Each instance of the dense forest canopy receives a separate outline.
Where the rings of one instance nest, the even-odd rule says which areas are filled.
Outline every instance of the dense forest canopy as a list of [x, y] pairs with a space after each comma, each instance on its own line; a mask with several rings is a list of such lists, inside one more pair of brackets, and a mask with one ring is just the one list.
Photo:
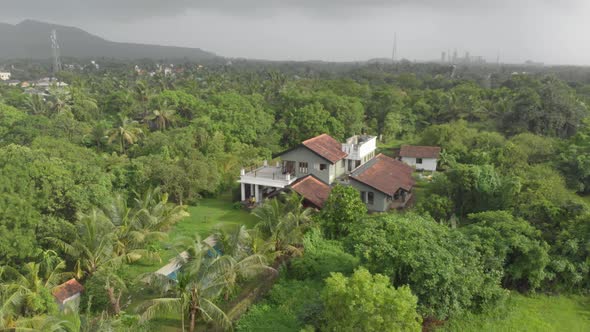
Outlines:
[[[259, 319], [281, 313], [284, 326], [332, 330], [351, 325], [360, 329], [417, 330], [423, 318], [443, 320], [469, 312], [480, 312], [502, 303], [508, 291], [589, 293], [590, 285], [590, 70], [569, 68], [459, 67], [453, 76], [448, 66], [402, 62], [392, 65], [366, 64], [280, 63], [236, 61], [232, 64], [177, 64], [172, 75], [157, 71], [155, 64], [146, 60], [140, 64], [146, 73], [134, 70], [134, 64], [104, 60], [102, 67], [59, 72], [58, 77], [67, 87], [50, 86], [45, 92], [0, 84], [0, 304], [0, 327], [32, 326], [31, 319], [43, 317], [48, 324], [61, 316], [48, 294], [53, 286], [73, 275], [84, 283], [95, 304], [87, 309], [89, 317], [98, 317], [104, 310], [104, 328], [141, 326], [161, 303], [181, 306], [188, 323], [214, 320], [227, 327], [228, 319], [213, 302], [231, 299], [229, 288], [217, 288], [205, 283], [223, 266], [227, 284], [251, 274], [245, 263], [263, 259], [282, 264], [289, 278], [281, 278], [265, 304], [257, 305], [237, 324], [238, 329], [250, 331]], [[271, 200], [253, 212], [261, 221], [247, 245], [225, 246], [224, 263], [210, 262], [200, 239], [183, 240], [193, 266], [168, 294], [178, 301], [151, 301], [140, 319], [123, 311], [119, 301], [137, 281], [125, 281], [126, 270], [136, 262], [158, 258], [157, 242], [186, 214], [186, 205], [198, 205], [201, 199], [232, 192], [234, 199], [239, 196], [236, 180], [242, 167], [257, 165], [309, 138], [326, 132], [338, 140], [360, 133], [378, 136], [382, 153], [390, 154], [403, 143], [440, 146], [439, 171], [428, 181], [419, 179], [415, 205], [407, 211], [368, 216], [356, 192], [336, 187], [322, 212], [304, 211], [296, 197]], [[382, 297], [365, 299], [384, 319], [378, 322], [365, 322], [362, 315], [336, 315], [338, 302], [362, 295], [362, 290], [382, 293]], [[322, 289], [322, 298], [312, 303], [293, 303], [300, 315], [278, 308], [282, 285], [310, 293]], [[47, 72], [45, 65], [14, 61], [23, 69], [20, 79], [29, 79]], [[97, 328], [97, 323], [88, 317], [78, 321], [78, 327]], [[388, 320], [383, 300], [399, 313], [396, 319]], [[359, 294], [346, 292], [347, 285], [358, 285]], [[34, 285], [22, 283], [32, 276], [40, 281]], [[202, 314], [190, 309], [202, 305]], [[28, 298], [17, 302], [15, 293]], [[189, 297], [202, 290], [202, 298]], [[221, 239], [245, 240], [227, 235]]]

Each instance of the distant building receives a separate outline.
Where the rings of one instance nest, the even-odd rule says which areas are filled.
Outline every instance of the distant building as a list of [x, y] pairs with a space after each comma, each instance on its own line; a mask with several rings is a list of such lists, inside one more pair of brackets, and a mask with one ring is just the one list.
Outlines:
[[9, 80], [5, 82], [7, 83], [5, 84], [8, 84], [10, 86], [19, 86], [20, 83], [22, 83], [18, 80]]
[[66, 282], [62, 284], [55, 287], [52, 291], [52, 293], [56, 300], [59, 306], [62, 311], [67, 303], [71, 303], [77, 307], [79, 306], [81, 293], [83, 292], [84, 288], [76, 279], [71, 279]]
[[11, 73], [9, 72], [0, 72], [0, 80], [5, 81], [6, 81], [10, 80], [11, 76]]
[[399, 155], [402, 161], [408, 165], [414, 167], [418, 170], [436, 171], [437, 167], [437, 163], [441, 149], [440, 147], [426, 146], [412, 146], [406, 145], [401, 147]]

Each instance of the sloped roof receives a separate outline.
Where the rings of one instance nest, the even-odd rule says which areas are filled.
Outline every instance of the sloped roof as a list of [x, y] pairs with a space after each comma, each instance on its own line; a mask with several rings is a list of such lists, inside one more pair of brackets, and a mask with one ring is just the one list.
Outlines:
[[440, 153], [441, 149], [440, 147], [430, 146], [413, 146], [406, 145], [402, 146], [399, 154], [401, 157], [422, 158], [438, 158]]
[[350, 178], [369, 186], [392, 197], [400, 188], [409, 191], [414, 186], [415, 182], [412, 176], [413, 169], [409, 166], [402, 162], [386, 156], [380, 153], [373, 159], [357, 168], [350, 176]]
[[312, 175], [309, 175], [299, 180], [291, 186], [292, 190], [293, 190], [301, 195], [307, 200], [317, 207], [322, 208], [329, 195], [331, 191], [331, 187], [326, 184]]
[[321, 134], [321, 135], [311, 138], [301, 143], [306, 147], [330, 162], [333, 164], [337, 162], [347, 156], [348, 154], [342, 151], [342, 144], [332, 137], [326, 134]]
[[53, 296], [57, 299], [59, 303], [63, 303], [67, 299], [83, 291], [84, 287], [75, 279], [71, 279], [55, 287], [52, 291]]

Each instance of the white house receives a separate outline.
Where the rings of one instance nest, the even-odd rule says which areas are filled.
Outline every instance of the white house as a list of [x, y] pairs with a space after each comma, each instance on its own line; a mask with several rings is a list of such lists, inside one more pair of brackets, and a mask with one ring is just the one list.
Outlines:
[[6, 81], [10, 80], [11, 76], [11, 73], [9, 72], [0, 72], [0, 80], [5, 81]]
[[408, 165], [416, 168], [416, 170], [436, 171], [437, 165], [438, 160], [441, 149], [440, 147], [426, 146], [410, 146], [406, 145], [401, 147], [399, 155], [401, 160]]

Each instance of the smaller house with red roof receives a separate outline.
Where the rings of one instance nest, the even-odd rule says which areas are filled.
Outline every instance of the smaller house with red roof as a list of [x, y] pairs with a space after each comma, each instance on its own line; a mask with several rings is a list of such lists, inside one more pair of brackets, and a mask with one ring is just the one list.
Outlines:
[[314, 176], [313, 175], [309, 175], [297, 181], [289, 187], [303, 197], [303, 206], [308, 207], [314, 208], [320, 210], [323, 206], [331, 192], [331, 187]]
[[383, 212], [392, 209], [397, 209], [405, 207], [410, 200], [415, 182], [412, 176], [413, 169], [402, 162], [386, 156], [381, 153], [368, 162], [353, 171], [349, 176], [349, 183], [360, 192], [361, 199], [366, 205], [369, 211], [378, 212]]
[[77, 280], [73, 278], [55, 287], [52, 291], [53, 296], [54, 296], [60, 308], [63, 309], [67, 303], [71, 303], [78, 307], [80, 299], [82, 291], [83, 293], [84, 288]]
[[413, 167], [417, 170], [436, 171], [437, 167], [437, 164], [441, 150], [441, 147], [429, 146], [413, 146], [405, 145], [401, 147], [399, 155], [402, 161], [407, 164]]

